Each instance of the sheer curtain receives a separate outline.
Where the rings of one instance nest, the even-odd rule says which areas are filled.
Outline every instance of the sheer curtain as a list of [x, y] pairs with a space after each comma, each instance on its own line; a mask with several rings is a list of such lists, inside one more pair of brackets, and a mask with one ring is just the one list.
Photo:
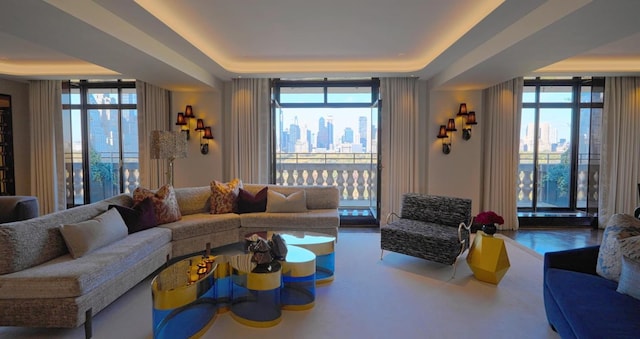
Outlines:
[[518, 171], [522, 100], [523, 86], [523, 78], [520, 77], [483, 90], [483, 108], [482, 123], [483, 129], [482, 184], [481, 193], [482, 191], [481, 211], [491, 210], [503, 216], [505, 222], [499, 229], [518, 229], [516, 187]]
[[168, 160], [160, 160], [150, 159], [150, 144], [151, 131], [156, 130], [170, 130], [170, 91], [164, 89], [138, 80], [136, 82], [138, 125], [139, 159], [140, 177], [140, 187], [157, 188], [165, 183], [165, 174], [169, 169], [168, 164]]
[[417, 78], [382, 78], [380, 87], [382, 101], [381, 144], [382, 164], [380, 225], [385, 224], [386, 215], [391, 212], [400, 212], [402, 194], [410, 192], [415, 192], [418, 188], [418, 182], [416, 178], [418, 174], [418, 91]]
[[232, 79], [231, 100], [230, 151], [229, 160], [227, 164], [230, 175], [234, 177], [241, 178], [244, 182], [265, 184], [269, 183], [270, 171], [270, 138], [271, 134], [270, 119], [270, 98], [269, 79]]
[[66, 208], [66, 199], [63, 137], [61, 91], [61, 82], [52, 80], [29, 81], [29, 100], [30, 108], [29, 112], [31, 144], [30, 149], [31, 173], [31, 194], [38, 197], [41, 215], [48, 214]]
[[623, 213], [632, 214], [638, 203], [637, 196], [637, 186], [640, 182], [640, 77], [607, 77], [605, 81], [605, 95], [602, 126], [602, 139], [601, 150], [599, 200], [599, 227], [604, 228], [610, 217], [616, 213]]

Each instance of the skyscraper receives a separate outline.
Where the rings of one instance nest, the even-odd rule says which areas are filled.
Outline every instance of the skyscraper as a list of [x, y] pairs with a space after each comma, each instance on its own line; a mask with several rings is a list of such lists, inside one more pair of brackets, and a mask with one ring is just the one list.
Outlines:
[[360, 136], [359, 142], [362, 146], [365, 151], [367, 150], [367, 117], [365, 116], [360, 116], [359, 119], [359, 130], [358, 128], [359, 134], [359, 138]]

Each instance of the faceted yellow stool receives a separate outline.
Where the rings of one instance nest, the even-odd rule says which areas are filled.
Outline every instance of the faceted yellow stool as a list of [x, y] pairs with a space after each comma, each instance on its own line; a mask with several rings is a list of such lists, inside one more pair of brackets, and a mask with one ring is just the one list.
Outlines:
[[498, 238], [488, 235], [481, 231], [478, 231], [471, 246], [467, 257], [467, 261], [469, 266], [473, 272], [476, 279], [495, 284], [499, 283], [509, 269], [510, 265], [505, 245], [503, 239]]

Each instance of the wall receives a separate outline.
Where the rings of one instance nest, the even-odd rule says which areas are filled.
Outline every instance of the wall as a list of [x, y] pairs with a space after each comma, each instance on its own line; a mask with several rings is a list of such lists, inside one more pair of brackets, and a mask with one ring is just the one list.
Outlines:
[[[472, 199], [472, 214], [478, 214], [481, 196], [481, 185], [480, 166], [482, 154], [482, 143], [481, 126], [483, 122], [482, 101], [482, 91], [447, 91], [429, 90], [429, 121], [427, 131], [427, 139], [429, 147], [427, 165], [427, 185], [429, 194], [460, 197]], [[456, 127], [458, 131], [454, 132], [450, 154], [443, 154], [442, 149], [442, 141], [436, 138], [439, 126], [447, 123], [448, 119], [454, 118], [458, 111], [459, 103], [466, 103], [468, 111], [475, 111], [478, 123], [473, 129], [471, 140], [462, 140], [462, 125], [460, 117], [456, 119]]]
[[[222, 97], [220, 91], [213, 91], [207, 92], [172, 92], [172, 102], [171, 123], [174, 131], [180, 128], [175, 123], [178, 112], [184, 112], [186, 105], [192, 105], [195, 118], [191, 122], [190, 138], [188, 142], [188, 158], [176, 159], [174, 163], [174, 187], [208, 186], [213, 179], [222, 180], [222, 149], [224, 141], [222, 137]], [[197, 118], [203, 118], [205, 126], [211, 126], [214, 139], [209, 141], [209, 154], [203, 155], [200, 151], [200, 133], [194, 131]]]
[[13, 130], [14, 152], [14, 164], [16, 195], [31, 195], [30, 176], [31, 171], [30, 166], [30, 151], [29, 106], [28, 96], [29, 90], [28, 83], [15, 81], [4, 79], [0, 79], [0, 93], [10, 95], [12, 104], [12, 118]]

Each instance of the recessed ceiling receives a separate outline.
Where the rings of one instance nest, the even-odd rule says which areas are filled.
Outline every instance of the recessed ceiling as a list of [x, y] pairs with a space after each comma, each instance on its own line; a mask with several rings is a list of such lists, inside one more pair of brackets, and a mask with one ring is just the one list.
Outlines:
[[607, 75], [640, 73], [640, 28], [634, 16], [640, 11], [640, 1], [570, 0], [556, 1], [478, 0], [333, 0], [317, 1], [271, 0], [192, 0], [170, 1], [144, 0], [89, 0], [73, 2], [62, 0], [34, 1], [4, 0], [0, 21], [0, 76], [19, 78], [48, 78], [109, 77], [136, 78], [173, 90], [218, 88], [222, 81], [237, 77], [322, 77], [417, 76], [430, 81], [432, 87], [464, 89], [484, 88], [512, 77], [537, 74]]

